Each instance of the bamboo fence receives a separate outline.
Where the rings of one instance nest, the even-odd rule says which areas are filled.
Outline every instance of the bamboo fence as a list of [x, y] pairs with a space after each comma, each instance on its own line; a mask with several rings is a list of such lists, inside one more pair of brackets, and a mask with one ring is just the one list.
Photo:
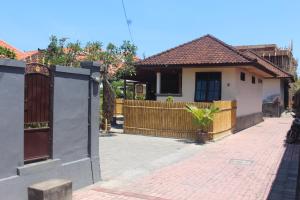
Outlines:
[[119, 115], [123, 115], [123, 109], [124, 99], [118, 98], [116, 99], [115, 100], [115, 107], [114, 114], [115, 116]]
[[180, 102], [170, 103], [157, 101], [131, 100], [125, 100], [123, 105], [124, 123], [124, 133], [129, 134], [149, 135], [153, 136], [178, 138], [193, 139], [198, 139], [198, 127], [193, 122], [192, 114], [186, 111], [185, 106], [187, 104], [196, 106], [199, 108], [208, 108], [213, 105], [221, 110], [215, 115], [212, 125], [205, 131], [209, 133], [209, 139], [214, 139], [225, 133], [232, 132], [235, 126], [236, 120], [236, 101], [216, 101], [212, 103], [188, 102]]

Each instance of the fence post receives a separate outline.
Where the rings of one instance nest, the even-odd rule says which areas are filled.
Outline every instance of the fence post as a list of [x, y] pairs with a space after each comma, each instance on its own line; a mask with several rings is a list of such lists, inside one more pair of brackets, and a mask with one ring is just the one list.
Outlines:
[[232, 131], [234, 134], [236, 127], [236, 114], [237, 104], [236, 100], [235, 100], [231, 102], [231, 123]]

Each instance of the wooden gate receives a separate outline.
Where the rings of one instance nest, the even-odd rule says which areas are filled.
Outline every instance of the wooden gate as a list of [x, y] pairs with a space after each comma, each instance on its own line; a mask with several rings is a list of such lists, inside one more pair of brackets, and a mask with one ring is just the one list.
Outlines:
[[43, 160], [47, 159], [51, 157], [52, 147], [52, 108], [52, 75], [51, 70], [47, 67], [40, 64], [33, 63], [31, 64], [27, 64], [25, 72], [25, 97], [24, 134], [24, 159], [26, 163], [35, 161], [39, 160]]

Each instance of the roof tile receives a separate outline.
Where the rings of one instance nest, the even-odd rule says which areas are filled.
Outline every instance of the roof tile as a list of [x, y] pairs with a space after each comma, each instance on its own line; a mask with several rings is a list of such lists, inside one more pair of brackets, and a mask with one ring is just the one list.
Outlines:
[[244, 55], [232, 47], [228, 45], [214, 37], [210, 35], [205, 35], [205, 36], [184, 44], [155, 55], [136, 63], [136, 65], [179, 65], [200, 64], [198, 65], [207, 64], [223, 64], [251, 63], [252, 59]]

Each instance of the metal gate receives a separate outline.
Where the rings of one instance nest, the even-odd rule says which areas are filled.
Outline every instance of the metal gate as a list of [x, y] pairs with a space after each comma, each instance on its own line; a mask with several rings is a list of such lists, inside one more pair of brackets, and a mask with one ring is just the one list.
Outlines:
[[52, 75], [51, 70], [47, 67], [40, 64], [34, 63], [30, 63], [32, 64], [27, 64], [25, 72], [25, 95], [24, 136], [24, 157], [25, 163], [41, 160], [47, 159], [51, 157], [52, 147], [52, 90]]

